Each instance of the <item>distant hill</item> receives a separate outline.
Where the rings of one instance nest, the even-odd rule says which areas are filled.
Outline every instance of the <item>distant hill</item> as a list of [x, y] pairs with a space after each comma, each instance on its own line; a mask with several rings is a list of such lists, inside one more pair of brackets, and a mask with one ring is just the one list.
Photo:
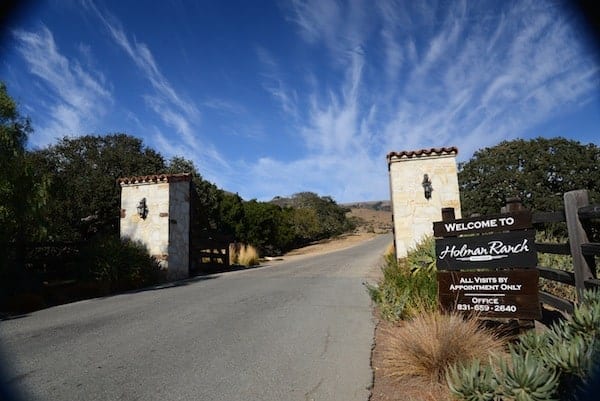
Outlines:
[[[368, 201], [339, 204], [340, 207], [348, 210], [347, 217], [351, 219], [356, 225], [355, 232], [361, 232], [382, 233], [391, 232], [392, 228], [392, 221], [391, 202], [387, 200], [385, 201]], [[269, 202], [285, 208], [287, 206], [295, 207], [299, 206], [298, 201], [299, 199], [298, 194], [291, 197], [286, 197], [276, 196]]]
[[392, 231], [392, 212], [391, 203], [388, 199], [384, 201], [366, 201], [341, 204], [340, 206], [350, 209], [349, 217], [354, 220], [357, 226], [356, 232], [365, 232], [384, 233]]
[[379, 211], [385, 211], [392, 212], [391, 203], [388, 199], [384, 201], [372, 201], [358, 202], [341, 204], [340, 206], [353, 209], [369, 209]]

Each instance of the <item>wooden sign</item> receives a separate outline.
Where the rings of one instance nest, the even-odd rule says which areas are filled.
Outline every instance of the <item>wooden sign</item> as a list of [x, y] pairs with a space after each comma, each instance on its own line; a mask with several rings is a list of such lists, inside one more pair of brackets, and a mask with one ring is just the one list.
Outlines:
[[510, 231], [531, 228], [532, 226], [531, 211], [522, 211], [518, 212], [463, 219], [437, 222], [433, 222], [434, 236], [438, 237], [449, 236], [454, 236], [466, 234], [496, 232]]
[[504, 233], [466, 237], [436, 239], [436, 265], [439, 270], [447, 270], [497, 268], [504, 268], [515, 267], [528, 268], [537, 266], [537, 254], [535, 246], [535, 230], [527, 230]]
[[451, 311], [470, 312], [479, 313], [483, 316], [489, 317], [527, 319], [541, 319], [541, 313], [538, 292], [539, 271], [532, 269], [517, 269], [503, 271], [485, 272], [438, 272], [438, 291], [440, 305], [445, 309]]

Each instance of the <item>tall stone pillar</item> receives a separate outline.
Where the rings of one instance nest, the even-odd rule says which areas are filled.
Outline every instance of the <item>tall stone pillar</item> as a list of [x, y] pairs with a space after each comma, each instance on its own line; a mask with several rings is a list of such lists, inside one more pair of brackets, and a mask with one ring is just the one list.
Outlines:
[[456, 160], [458, 149], [454, 147], [445, 147], [410, 151], [392, 152], [387, 155], [393, 216], [394, 238], [397, 259], [406, 258], [408, 251], [416, 245], [425, 237], [433, 234], [433, 221], [441, 221], [441, 208], [451, 207], [455, 209], [456, 219], [461, 217]]
[[124, 178], [117, 180], [121, 187], [121, 208], [120, 231], [121, 238], [126, 238], [143, 243], [148, 249], [151, 254], [167, 272], [167, 279], [174, 280], [189, 277], [190, 251], [190, 202], [191, 174], [166, 174]]

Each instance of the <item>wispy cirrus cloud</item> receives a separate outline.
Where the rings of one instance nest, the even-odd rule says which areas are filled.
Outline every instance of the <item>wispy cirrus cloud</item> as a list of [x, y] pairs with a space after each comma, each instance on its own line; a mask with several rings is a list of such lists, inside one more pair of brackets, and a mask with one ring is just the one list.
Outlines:
[[347, 61], [352, 58], [352, 54], [358, 49], [363, 49], [364, 41], [371, 32], [372, 26], [371, 13], [372, 3], [364, 0], [351, 0], [347, 2], [310, 0], [294, 0], [289, 4], [288, 19], [296, 25], [302, 38], [313, 46], [323, 45], [330, 51], [330, 61], [339, 66], [344, 66]]
[[[568, 21], [554, 8], [540, 9], [533, 3], [509, 4], [492, 17], [482, 8], [461, 9], [446, 14], [452, 16], [437, 21], [438, 27], [428, 50], [415, 64], [411, 71], [429, 70], [426, 76], [413, 75], [413, 79], [405, 83], [403, 91], [409, 96], [399, 96], [396, 111], [396, 117], [385, 124], [386, 146], [397, 148], [400, 142], [426, 146], [440, 140], [446, 142], [459, 141], [464, 154], [468, 155], [476, 149], [496, 143], [501, 140], [529, 134], [528, 130], [556, 113], [566, 112], [572, 102], [598, 90], [598, 68], [581, 48]], [[445, 54], [432, 63], [431, 48], [438, 45], [437, 38], [446, 38], [435, 54]], [[399, 136], [400, 141], [393, 139], [394, 133]], [[417, 34], [407, 31], [408, 36]]]
[[84, 69], [80, 61], [74, 58], [69, 58], [62, 54], [55, 41], [52, 33], [44, 24], [36, 31], [14, 30], [13, 35], [16, 42], [16, 48], [27, 64], [28, 68], [33, 75], [40, 79], [45, 90], [36, 104], [35, 109], [36, 114], [44, 117], [43, 125], [36, 124], [36, 131], [29, 140], [36, 147], [45, 146], [64, 136], [80, 135], [91, 130], [113, 102], [111, 86], [105, 80], [103, 75], [91, 69]]
[[201, 116], [196, 104], [176, 90], [170, 81], [161, 71], [148, 45], [135, 39], [130, 39], [120, 21], [108, 11], [100, 10], [92, 0], [82, 0], [82, 4], [94, 15], [95, 15], [106, 29], [114, 43], [123, 50], [151, 85], [154, 91], [143, 96], [145, 103], [164, 124], [168, 128], [173, 129], [177, 135], [165, 135], [161, 129], [154, 127], [154, 141], [171, 156], [179, 155], [193, 160], [202, 172], [212, 179], [224, 168], [230, 168], [229, 164], [212, 144], [198, 134]]
[[257, 47], [256, 52], [258, 58], [263, 67], [262, 78], [262, 86], [276, 101], [281, 107], [284, 113], [294, 118], [299, 118], [297, 99], [298, 95], [296, 91], [288, 87], [278, 64], [270, 52], [262, 47]]
[[388, 195], [384, 156], [390, 151], [438, 146], [457, 145], [461, 151], [461, 158], [466, 159], [477, 149], [495, 144], [505, 139], [540, 135], [533, 128], [558, 114], [567, 113], [596, 94], [600, 86], [600, 70], [593, 56], [583, 48], [576, 27], [560, 7], [531, 1], [512, 3], [482, 2], [410, 2], [380, 1], [375, 8], [359, 0], [351, 2], [295, 0], [287, 10], [287, 19], [295, 25], [302, 40], [310, 47], [326, 46], [331, 65], [344, 78], [338, 81], [326, 80], [318, 70], [308, 71], [313, 83], [308, 91], [300, 92], [294, 101], [301, 113], [295, 128], [305, 143], [305, 155], [291, 161], [261, 158], [253, 168], [253, 175], [275, 184], [264, 185], [264, 190], [278, 193], [285, 188], [334, 188], [333, 195], [340, 200], [351, 200], [360, 193], [356, 186], [365, 185], [384, 198]]

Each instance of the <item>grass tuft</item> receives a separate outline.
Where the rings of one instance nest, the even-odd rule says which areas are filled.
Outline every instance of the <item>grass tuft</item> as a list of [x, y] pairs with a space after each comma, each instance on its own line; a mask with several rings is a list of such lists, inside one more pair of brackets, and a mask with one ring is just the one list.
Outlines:
[[446, 369], [458, 363], [470, 361], [476, 359], [486, 362], [492, 354], [503, 354], [504, 342], [498, 334], [482, 327], [475, 317], [466, 317], [456, 314], [443, 314], [436, 311], [422, 314], [391, 329], [389, 347], [386, 351], [387, 356], [383, 362], [383, 366], [388, 376], [399, 379], [416, 378], [435, 383], [445, 383], [445, 375]]
[[259, 255], [257, 249], [250, 245], [242, 245], [240, 248], [239, 253], [237, 257], [237, 260], [240, 265], [247, 266], [254, 266], [259, 264]]

